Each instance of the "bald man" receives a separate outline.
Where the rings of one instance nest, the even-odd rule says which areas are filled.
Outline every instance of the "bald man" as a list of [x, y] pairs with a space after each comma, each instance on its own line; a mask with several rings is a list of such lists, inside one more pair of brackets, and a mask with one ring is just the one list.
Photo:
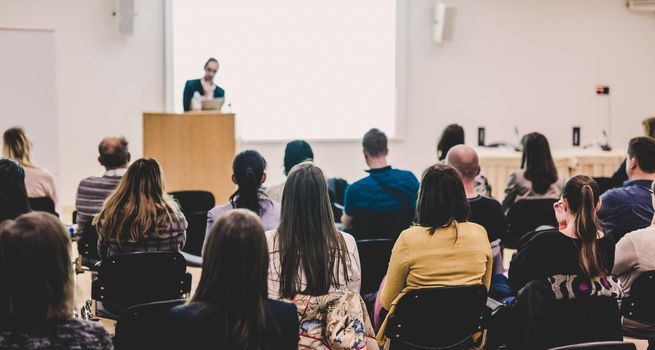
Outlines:
[[128, 141], [123, 137], [107, 137], [102, 140], [98, 146], [99, 156], [96, 160], [105, 168], [105, 172], [102, 177], [89, 177], [81, 181], [78, 187], [76, 199], [78, 234], [81, 235], [89, 227], [94, 216], [99, 213], [106, 198], [115, 190], [126, 171], [131, 157], [128, 148]]
[[502, 258], [500, 255], [500, 241], [507, 231], [507, 222], [501, 205], [497, 200], [477, 194], [475, 188], [475, 179], [480, 173], [480, 169], [478, 155], [474, 149], [465, 145], [458, 145], [451, 148], [447, 154], [446, 159], [446, 163], [456, 169], [462, 180], [470, 207], [470, 212], [469, 221], [477, 223], [485, 228], [494, 254], [494, 274], [503, 273]]

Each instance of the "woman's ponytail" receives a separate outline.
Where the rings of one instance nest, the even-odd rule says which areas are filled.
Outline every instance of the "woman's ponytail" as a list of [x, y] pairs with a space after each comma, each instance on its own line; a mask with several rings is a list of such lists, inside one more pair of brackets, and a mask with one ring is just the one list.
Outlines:
[[570, 210], [575, 214], [574, 226], [576, 234], [580, 240], [581, 244], [579, 256], [579, 264], [586, 278], [591, 278], [601, 276], [608, 273], [608, 267], [604, 265], [598, 241], [598, 233], [601, 229], [601, 224], [596, 214], [596, 208], [599, 198], [599, 192], [597, 183], [591, 177], [584, 175], [577, 175], [570, 179], [565, 186], [563, 197], [567, 199]]

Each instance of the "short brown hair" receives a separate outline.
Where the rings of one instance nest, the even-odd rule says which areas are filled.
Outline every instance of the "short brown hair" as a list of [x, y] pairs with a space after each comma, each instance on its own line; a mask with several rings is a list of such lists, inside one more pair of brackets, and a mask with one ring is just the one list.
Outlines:
[[640, 169], [646, 173], [655, 173], [655, 139], [648, 137], [643, 136], [641, 137], [636, 137], [630, 140], [628, 150], [628, 155], [632, 158], [636, 158], [638, 164]]
[[368, 131], [364, 136], [362, 143], [364, 149], [370, 156], [375, 157], [388, 154], [387, 142], [387, 138], [385, 134], [380, 129], [374, 128]]
[[52, 320], [69, 319], [72, 315], [74, 290], [70, 238], [66, 230], [56, 217], [44, 212], [32, 212], [20, 216], [15, 220], [7, 220], [0, 225], [0, 324], [19, 326], [32, 326], [37, 323]]
[[[109, 169], [113, 169], [126, 166], [130, 160], [130, 154], [128, 148], [128, 142], [125, 137], [121, 136], [122, 137], [105, 137], [100, 143], [98, 147], [99, 154], [102, 165]], [[110, 142], [115, 141], [117, 142]]]

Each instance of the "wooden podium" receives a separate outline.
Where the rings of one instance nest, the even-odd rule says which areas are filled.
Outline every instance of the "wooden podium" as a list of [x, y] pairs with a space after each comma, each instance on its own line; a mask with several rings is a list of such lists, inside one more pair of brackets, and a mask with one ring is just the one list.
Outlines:
[[149, 157], [157, 159], [163, 167], [167, 191], [196, 190], [206, 190], [212, 192], [216, 198], [217, 203], [224, 203], [234, 191], [235, 187], [231, 180], [233, 159], [235, 155], [235, 143], [234, 114], [225, 114], [214, 112], [192, 112], [183, 114], [161, 113], [143, 113], [143, 127], [144, 157]]

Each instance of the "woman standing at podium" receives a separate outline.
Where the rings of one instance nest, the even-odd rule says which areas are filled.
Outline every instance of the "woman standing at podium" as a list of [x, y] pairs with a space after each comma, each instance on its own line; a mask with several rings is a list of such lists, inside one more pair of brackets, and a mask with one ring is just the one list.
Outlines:
[[223, 98], [225, 94], [224, 90], [214, 83], [214, 78], [219, 68], [219, 62], [214, 58], [209, 58], [204, 66], [204, 76], [200, 79], [188, 80], [186, 82], [183, 94], [183, 106], [185, 112], [190, 110], [191, 101], [195, 93], [199, 92], [201, 96], [208, 98]]

